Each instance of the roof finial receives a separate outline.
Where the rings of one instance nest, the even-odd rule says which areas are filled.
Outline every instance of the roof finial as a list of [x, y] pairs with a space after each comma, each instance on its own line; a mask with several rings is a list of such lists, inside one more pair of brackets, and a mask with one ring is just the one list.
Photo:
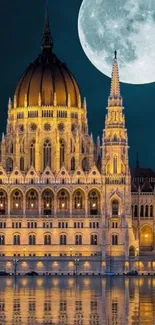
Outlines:
[[46, 0], [45, 16], [45, 25], [44, 29], [43, 38], [42, 48], [43, 50], [46, 49], [51, 49], [53, 46], [53, 41], [51, 35], [49, 20], [48, 7], [48, 0]]
[[116, 61], [117, 57], [117, 53], [116, 49], [114, 53], [115, 57], [114, 57]]

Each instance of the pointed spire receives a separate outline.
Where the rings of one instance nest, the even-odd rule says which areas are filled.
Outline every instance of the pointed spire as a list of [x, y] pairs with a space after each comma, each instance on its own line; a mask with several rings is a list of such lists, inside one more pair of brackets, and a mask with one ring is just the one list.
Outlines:
[[119, 76], [119, 72], [117, 60], [117, 51], [115, 51], [114, 54], [115, 55], [114, 60], [112, 74], [111, 87], [110, 96], [113, 97], [120, 97], [120, 89]]
[[10, 97], [9, 98], [8, 105], [8, 109], [9, 111], [12, 107], [12, 101]]
[[41, 97], [41, 93], [39, 91], [38, 102], [38, 106], [41, 107], [42, 101]]
[[87, 110], [87, 102], [85, 97], [84, 96], [83, 106], [84, 110]]
[[108, 106], [122, 106], [122, 98], [120, 92], [120, 86], [119, 75], [119, 71], [117, 59], [117, 52], [115, 49], [114, 56], [113, 67], [112, 71], [111, 86], [110, 95], [108, 104], [110, 105]]
[[136, 166], [136, 168], [139, 168], [140, 164], [139, 166], [139, 155], [137, 151], [137, 153]]
[[43, 40], [42, 47], [43, 51], [45, 49], [52, 49], [53, 47], [53, 41], [51, 35], [49, 20], [48, 7], [48, 0], [46, 0], [45, 18], [45, 25], [43, 35]]

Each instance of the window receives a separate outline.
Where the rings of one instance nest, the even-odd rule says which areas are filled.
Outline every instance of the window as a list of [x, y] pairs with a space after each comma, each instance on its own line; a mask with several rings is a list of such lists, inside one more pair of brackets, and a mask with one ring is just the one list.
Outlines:
[[83, 228], [83, 222], [74, 222], [74, 228]]
[[83, 171], [89, 171], [89, 162], [87, 158], [85, 157], [82, 161], [82, 167]]
[[134, 217], [137, 218], [138, 216], [138, 206], [136, 204], [134, 207]]
[[35, 169], [35, 140], [33, 140], [30, 146], [30, 166], [33, 166]]
[[6, 222], [0, 222], [0, 228], [6, 228]]
[[24, 158], [22, 156], [20, 159], [20, 170], [23, 171], [24, 171]]
[[151, 205], [150, 208], [150, 217], [153, 217], [153, 205]]
[[46, 140], [44, 144], [44, 170], [48, 165], [51, 169], [51, 142], [48, 140]]
[[27, 225], [28, 228], [37, 228], [37, 222], [35, 222], [31, 221], [33, 222], [28, 222]]
[[67, 201], [69, 201], [68, 198], [68, 194], [64, 191], [63, 190], [59, 193], [58, 198], [59, 203], [58, 205], [60, 210], [66, 210], [68, 207], [69, 202]]
[[65, 144], [63, 139], [61, 139], [60, 142], [60, 168], [64, 165], [65, 161]]
[[113, 200], [115, 201], [112, 201], [112, 216], [118, 216], [119, 209], [119, 205], [117, 200]]
[[112, 245], [118, 245], [118, 236], [119, 235], [116, 234], [112, 235]]
[[6, 160], [6, 171], [9, 172], [13, 171], [13, 159], [10, 157], [9, 156]]
[[51, 245], [51, 235], [50, 234], [46, 234], [44, 237], [44, 245]]
[[5, 236], [2, 234], [0, 234], [0, 246], [5, 245]]
[[21, 228], [21, 222], [12, 222], [12, 228]]
[[17, 119], [23, 119], [24, 117], [24, 113], [22, 112], [18, 112], [17, 115]]
[[34, 118], [38, 117], [38, 111], [29, 111], [28, 114], [28, 118]]
[[93, 191], [92, 190], [89, 194], [89, 199], [90, 211], [90, 215], [97, 215], [99, 211], [98, 212], [99, 204], [99, 196], [97, 192]]
[[140, 207], [140, 217], [144, 217], [144, 206], [142, 204]]
[[117, 174], [117, 157], [114, 157], [113, 160], [113, 173], [116, 174]]
[[89, 228], [99, 228], [99, 222], [89, 222]]
[[118, 228], [118, 223], [116, 222], [112, 222], [112, 228]]
[[36, 191], [34, 190], [30, 190], [32, 191], [28, 192], [27, 197], [27, 208], [33, 210], [33, 209], [37, 209], [38, 207], [38, 203], [37, 205], [38, 201], [38, 195]]
[[58, 225], [59, 228], [68, 228], [68, 222], [59, 222]]
[[42, 111], [42, 117], [53, 117], [53, 111], [49, 110], [44, 110], [46, 111]]
[[82, 235], [81, 234], [77, 234], [75, 237], [75, 245], [82, 245]]
[[72, 157], [71, 162], [71, 171], [75, 171], [75, 159], [76, 158]]
[[20, 245], [20, 235], [18, 234], [16, 235], [14, 235], [13, 238], [13, 245]]
[[148, 214], [149, 208], [147, 204], [145, 207], [145, 217], [148, 217]]
[[98, 240], [96, 239], [98, 239], [96, 234], [92, 234], [91, 237], [91, 245], [97, 245]]
[[61, 234], [63, 235], [60, 235], [60, 245], [66, 245], [67, 243], [67, 236], [65, 234]]
[[32, 235], [29, 235], [29, 245], [35, 245], [36, 243], [36, 238], [34, 234], [30, 234]]
[[43, 228], [52, 228], [52, 222], [51, 222], [45, 221], [47, 222], [43, 222]]
[[83, 204], [82, 195], [80, 191], [77, 191], [74, 195], [74, 209], [82, 209], [83, 208]]

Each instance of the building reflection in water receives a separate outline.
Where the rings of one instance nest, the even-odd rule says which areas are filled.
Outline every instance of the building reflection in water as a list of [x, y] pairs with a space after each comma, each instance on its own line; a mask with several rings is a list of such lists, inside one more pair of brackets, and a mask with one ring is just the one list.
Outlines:
[[0, 278], [0, 325], [7, 324], [9, 325], [16, 324], [24, 325], [29, 324], [72, 325], [155, 325], [155, 278], [149, 277], [126, 278], [128, 277], [90, 278], [82, 277], [77, 279], [73, 278], [61, 277], [54, 278], [50, 277], [46, 278], [28, 278], [17, 278], [16, 284], [13, 278]]

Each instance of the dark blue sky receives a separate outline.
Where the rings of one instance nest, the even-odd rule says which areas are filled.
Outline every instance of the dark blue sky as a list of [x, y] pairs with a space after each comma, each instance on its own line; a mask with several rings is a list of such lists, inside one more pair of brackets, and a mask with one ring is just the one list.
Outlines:
[[[12, 96], [20, 75], [24, 72], [30, 62], [34, 60], [39, 55], [40, 51], [41, 40], [44, 23], [44, 14], [45, 0], [32, 0], [34, 1], [16, 0], [11, 1], [5, 0], [0, 0], [0, 92], [1, 108], [0, 131], [4, 131], [5, 129], [7, 114], [7, 104], [9, 96]], [[49, 10], [51, 30], [54, 41], [54, 50], [58, 57], [66, 63], [75, 76], [81, 88], [82, 95], [87, 97], [88, 107], [89, 131], [94, 133], [94, 140], [98, 134], [102, 135], [108, 97], [110, 89], [110, 79], [99, 72], [89, 61], [85, 55], [81, 47], [78, 36], [77, 24], [78, 14], [82, 0], [49, 0]], [[139, 151], [140, 163], [140, 167], [150, 167], [154, 168], [155, 164], [155, 83], [147, 85], [137, 86], [121, 84], [121, 91], [124, 101], [126, 120], [126, 125], [128, 129], [129, 144], [130, 166], [134, 168], [136, 159], [136, 152]]]

